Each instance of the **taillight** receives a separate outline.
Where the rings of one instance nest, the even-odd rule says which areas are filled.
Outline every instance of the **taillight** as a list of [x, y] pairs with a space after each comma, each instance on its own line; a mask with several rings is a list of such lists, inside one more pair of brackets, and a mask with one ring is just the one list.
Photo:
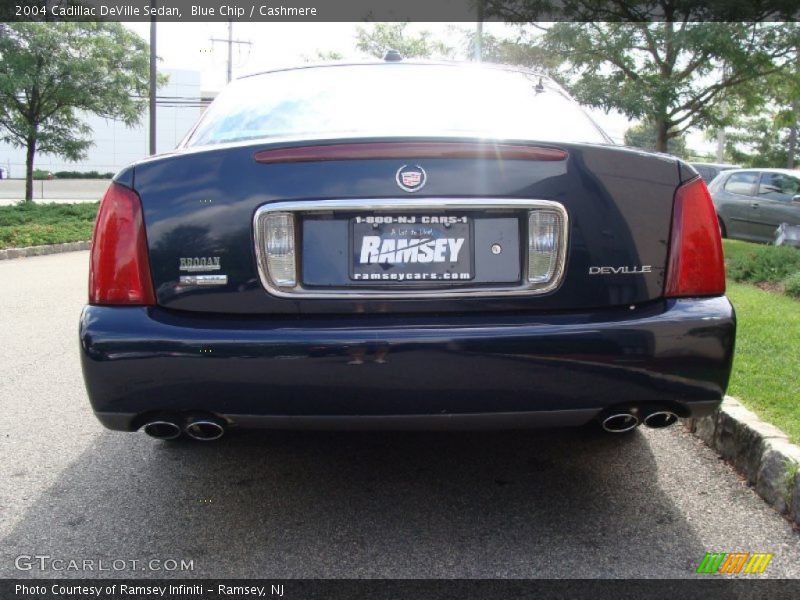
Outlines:
[[135, 192], [116, 183], [111, 183], [101, 203], [95, 224], [92, 242], [89, 281], [89, 300], [90, 304], [137, 305], [151, 305], [156, 303], [150, 273], [147, 245], [142, 215], [141, 201]]
[[676, 191], [673, 210], [672, 229], [665, 289], [665, 296], [670, 297], [705, 296], [718, 295], [725, 293], [725, 274], [723, 254], [717, 215], [705, 182], [698, 178], [680, 187]]

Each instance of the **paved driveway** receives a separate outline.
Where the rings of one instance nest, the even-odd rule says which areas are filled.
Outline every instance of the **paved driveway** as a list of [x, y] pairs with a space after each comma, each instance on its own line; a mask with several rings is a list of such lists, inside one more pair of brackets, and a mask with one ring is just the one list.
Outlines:
[[[79, 576], [93, 573], [45, 570], [16, 571], [17, 556], [44, 555], [61, 560], [126, 561], [124, 571], [99, 573], [113, 576], [180, 575], [223, 577], [690, 577], [706, 551], [754, 551], [775, 553], [766, 575], [800, 576], [800, 536], [749, 489], [715, 454], [678, 427], [660, 431], [643, 430], [625, 439], [580, 430], [484, 433], [244, 433], [213, 443], [161, 443], [143, 435], [107, 432], [94, 420], [85, 397], [78, 360], [77, 319], [86, 294], [87, 252], [0, 261], [0, 400], [0, 576]], [[163, 561], [194, 561], [190, 572], [156, 570], [174, 566]]]

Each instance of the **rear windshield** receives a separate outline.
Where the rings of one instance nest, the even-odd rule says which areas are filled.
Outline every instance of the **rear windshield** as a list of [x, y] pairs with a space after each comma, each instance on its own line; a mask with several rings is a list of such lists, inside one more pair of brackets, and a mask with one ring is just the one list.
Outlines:
[[264, 138], [316, 138], [394, 136], [466, 136], [563, 142], [609, 143], [609, 139], [577, 104], [546, 79], [539, 85], [540, 77], [522, 72], [476, 66], [379, 64], [320, 67], [281, 71], [240, 79], [229, 85], [209, 107], [186, 145], [197, 146]]

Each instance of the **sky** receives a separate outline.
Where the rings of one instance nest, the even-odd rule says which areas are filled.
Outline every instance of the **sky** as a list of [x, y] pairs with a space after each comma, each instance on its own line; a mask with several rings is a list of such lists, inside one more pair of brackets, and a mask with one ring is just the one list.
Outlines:
[[[355, 49], [357, 23], [288, 23], [234, 23], [233, 28], [233, 40], [249, 41], [248, 45], [234, 45], [233, 58], [233, 77], [316, 60], [317, 52], [337, 52], [348, 58], [366, 58]], [[220, 22], [206, 23], [157, 23], [157, 53], [160, 59], [159, 68], [200, 70], [203, 91], [219, 91], [225, 85], [227, 62], [227, 43], [211, 42], [212, 38], [227, 40], [229, 24]], [[467, 30], [475, 28], [475, 23], [410, 23], [409, 33], [426, 30], [453, 46], [459, 46], [461, 41], [457, 28]], [[623, 115], [590, 109], [589, 113], [614, 140], [621, 143], [625, 131], [632, 123]], [[510, 26], [500, 23], [484, 23], [484, 31], [497, 36], [503, 36], [512, 32]], [[150, 22], [124, 24], [149, 41]], [[689, 136], [689, 146], [696, 149], [707, 149], [701, 135]]]

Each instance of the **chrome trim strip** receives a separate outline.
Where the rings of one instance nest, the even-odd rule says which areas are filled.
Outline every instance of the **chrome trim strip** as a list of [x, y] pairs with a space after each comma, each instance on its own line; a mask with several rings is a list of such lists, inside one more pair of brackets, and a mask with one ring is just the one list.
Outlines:
[[180, 285], [194, 285], [198, 286], [217, 285], [227, 285], [228, 281], [228, 275], [182, 275], [179, 279]]
[[[498, 296], [509, 296], [540, 295], [551, 292], [559, 287], [563, 279], [568, 243], [569, 221], [567, 211], [561, 203], [547, 200], [517, 199], [424, 198], [326, 200], [273, 202], [262, 206], [256, 210], [253, 222], [253, 236], [259, 275], [262, 285], [269, 294], [283, 298], [358, 299], [404, 299], [421, 298], [434, 299], [459, 297], [470, 298]], [[552, 282], [540, 287], [526, 282], [515, 286], [418, 290], [410, 289], [396, 290], [347, 288], [334, 291], [303, 288], [301, 282], [292, 288], [281, 288], [273, 283], [268, 273], [265, 241], [262, 237], [261, 218], [273, 212], [307, 213], [320, 213], [338, 211], [411, 211], [478, 210], [483, 209], [499, 209], [522, 210], [550, 209], [560, 213], [562, 224], [556, 269]], [[528, 272], [527, 258], [529, 253], [525, 250], [521, 274], [524, 280]], [[519, 243], [527, 245], [527, 236], [523, 236]], [[299, 257], [299, 248], [295, 247], [295, 258]]]

